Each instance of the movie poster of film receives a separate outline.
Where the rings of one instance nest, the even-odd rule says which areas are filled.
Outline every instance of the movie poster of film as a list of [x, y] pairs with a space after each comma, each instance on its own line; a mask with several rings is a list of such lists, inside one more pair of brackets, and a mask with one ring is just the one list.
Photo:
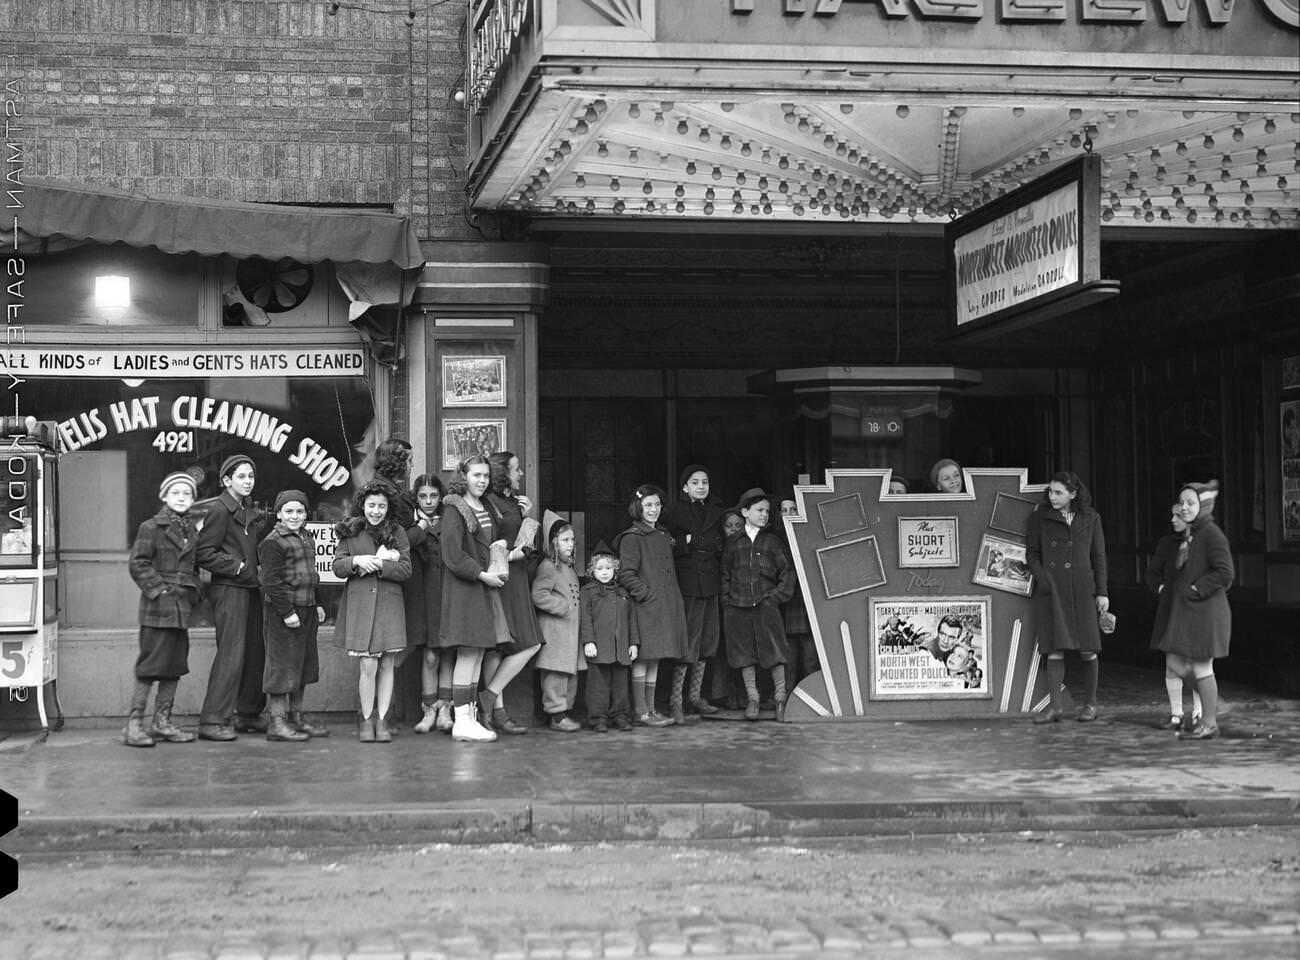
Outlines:
[[988, 663], [988, 632], [990, 621], [990, 601], [988, 597], [873, 598], [871, 602], [871, 699], [985, 698], [991, 696]]

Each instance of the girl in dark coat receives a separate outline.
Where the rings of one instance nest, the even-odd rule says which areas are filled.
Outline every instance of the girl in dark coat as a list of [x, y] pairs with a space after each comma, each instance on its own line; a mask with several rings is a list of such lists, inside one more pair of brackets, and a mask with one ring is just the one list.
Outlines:
[[[123, 744], [135, 747], [153, 747], [157, 738], [169, 742], [192, 742], [196, 736], [175, 726], [170, 718], [179, 678], [188, 673], [189, 617], [200, 596], [195, 556], [198, 535], [188, 514], [197, 491], [194, 478], [186, 472], [175, 472], [166, 476], [158, 492], [163, 509], [140, 525], [129, 558], [129, 573], [142, 592], [139, 604], [139, 654], [134, 667], [135, 683], [126, 727], [123, 731]], [[145, 729], [143, 720], [151, 687], [158, 683], [151, 729]]]
[[741, 671], [747, 699], [744, 716], [748, 720], [759, 719], [759, 697], [755, 667], [760, 666], [771, 673], [778, 721], [783, 718], [786, 695], [785, 665], [790, 657], [780, 605], [789, 600], [796, 588], [796, 576], [783, 544], [767, 527], [771, 511], [771, 497], [758, 487], [743, 493], [737, 507], [746, 523], [742, 530], [727, 540], [722, 561], [722, 599], [728, 662]]
[[[1170, 580], [1176, 575], [1178, 554], [1187, 525], [1182, 516], [1182, 505], [1176, 501], [1173, 505], [1170, 520], [1173, 532], [1161, 538], [1147, 565], [1144, 578], [1149, 589], [1158, 596], [1156, 621], [1160, 622], [1168, 617], [1168, 608], [1172, 598], [1172, 591], [1166, 591]], [[1165, 683], [1170, 704], [1170, 720], [1166, 728], [1177, 731], [1183, 729], [1184, 713], [1183, 698], [1184, 678], [1167, 659]], [[1189, 730], [1201, 722], [1202, 704], [1199, 694], [1192, 684], [1192, 721]], [[1153, 632], [1151, 646], [1157, 648], [1159, 635]]]
[[393, 738], [385, 723], [391, 701], [396, 657], [406, 646], [406, 624], [401, 584], [411, 576], [410, 546], [403, 528], [389, 515], [390, 505], [399, 495], [386, 480], [374, 479], [360, 488], [354, 498], [354, 510], [359, 514], [335, 525], [338, 543], [333, 564], [334, 574], [347, 580], [337, 616], [336, 637], [345, 644], [349, 656], [359, 660], [358, 688], [360, 703], [359, 741], [389, 743]]
[[635, 523], [618, 537], [615, 545], [619, 558], [618, 580], [635, 601], [633, 613], [641, 645], [638, 658], [632, 666], [632, 688], [634, 723], [652, 727], [670, 726], [675, 721], [657, 712], [655, 705], [658, 667], [660, 659], [683, 659], [686, 648], [686, 616], [673, 558], [674, 539], [658, 522], [663, 509], [664, 493], [657, 485], [645, 484], [636, 488], [628, 510]]
[[[718, 712], [703, 696], [703, 679], [708, 660], [717, 652], [720, 634], [720, 569], [723, 541], [721, 508], [710, 500], [710, 477], [706, 467], [693, 463], [683, 469], [680, 476], [681, 498], [665, 513], [664, 526], [674, 541], [674, 553], [678, 582], [683, 598], [687, 619], [686, 656], [674, 668], [670, 699], [670, 716], [677, 724]], [[683, 708], [685, 697], [698, 713], [687, 716]], [[683, 695], [689, 670], [689, 696]]]
[[523, 474], [518, 457], [509, 450], [490, 455], [491, 485], [482, 502], [493, 515], [497, 538], [505, 540], [509, 551], [509, 576], [499, 595], [512, 639], [485, 655], [483, 666], [484, 688], [480, 698], [481, 709], [497, 733], [524, 734], [528, 728], [510, 718], [505, 709], [503, 695], [507, 686], [539, 651], [544, 642], [531, 592], [531, 578], [540, 559], [536, 546], [537, 522], [526, 516], [532, 509], [532, 501], [521, 492]]
[[1166, 572], [1161, 597], [1169, 600], [1158, 609], [1153, 632], [1153, 646], [1165, 652], [1167, 672], [1194, 681], [1202, 702], [1202, 720], [1189, 731], [1179, 734], [1186, 739], [1210, 739], [1217, 736], [1217, 682], [1213, 670], [1213, 659], [1228, 655], [1231, 632], [1231, 612], [1226, 593], [1236, 574], [1228, 541], [1213, 520], [1213, 510], [1218, 491], [1217, 480], [1206, 483], [1187, 484], [1179, 491], [1179, 503], [1182, 519], [1187, 524], [1175, 555], [1172, 573]]
[[411, 546], [412, 576], [404, 586], [404, 594], [408, 648], [416, 650], [421, 658], [421, 695], [422, 717], [414, 726], [414, 733], [427, 733], [436, 727], [450, 730], [450, 701], [440, 698], [439, 687], [441, 649], [438, 645], [441, 611], [442, 566], [440, 540], [440, 525], [445, 488], [441, 480], [432, 474], [422, 474], [415, 479], [408, 498], [413, 506], [411, 520], [405, 531]]
[[495, 570], [492, 557], [494, 543], [504, 559], [505, 542], [497, 538], [493, 516], [483, 502], [490, 480], [490, 466], [485, 456], [473, 455], [463, 460], [446, 496], [440, 540], [443, 570], [439, 646], [456, 648], [452, 687], [453, 717], [452, 738], [464, 742], [492, 742], [498, 734], [478, 721], [473, 695], [480, 678], [484, 653], [511, 639], [499, 596], [507, 575], [504, 564]]
[[1085, 674], [1085, 704], [1077, 718], [1081, 722], [1095, 721], [1101, 643], [1098, 617], [1109, 610], [1106, 549], [1101, 519], [1092, 506], [1089, 492], [1076, 473], [1058, 472], [1051, 478], [1044, 499], [1031, 513], [1027, 526], [1026, 558], [1035, 581], [1033, 602], [1039, 651], [1047, 658], [1047, 680], [1052, 706], [1034, 717], [1034, 723], [1056, 722], [1062, 718], [1061, 695], [1065, 677], [1064, 655], [1067, 650], [1080, 652]]

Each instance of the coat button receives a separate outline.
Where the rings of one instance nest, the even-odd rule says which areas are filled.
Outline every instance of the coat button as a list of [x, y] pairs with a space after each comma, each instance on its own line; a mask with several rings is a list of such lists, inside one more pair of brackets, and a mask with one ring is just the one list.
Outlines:
[[1053, 567], [1054, 568], [1056, 566], [1055, 561], [1049, 561], [1048, 564], [1049, 567]]
[[1067, 570], [1071, 568], [1071, 564], [1070, 562], [1066, 562], [1065, 564], [1064, 562], [1064, 566]]

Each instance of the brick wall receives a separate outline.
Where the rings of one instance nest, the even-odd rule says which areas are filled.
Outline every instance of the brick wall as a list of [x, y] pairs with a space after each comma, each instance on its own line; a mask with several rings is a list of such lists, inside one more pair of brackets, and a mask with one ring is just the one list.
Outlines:
[[460, 38], [465, 5], [414, 0], [417, 21], [409, 27], [401, 4], [377, 0], [364, 5], [396, 12], [342, 8], [330, 17], [328, 3], [309, 0], [0, 0], [0, 45], [6, 82], [20, 82], [26, 173], [155, 193], [288, 203], [380, 205], [413, 216], [422, 238], [457, 239], [471, 235], [463, 217], [464, 113], [450, 98], [464, 69]]

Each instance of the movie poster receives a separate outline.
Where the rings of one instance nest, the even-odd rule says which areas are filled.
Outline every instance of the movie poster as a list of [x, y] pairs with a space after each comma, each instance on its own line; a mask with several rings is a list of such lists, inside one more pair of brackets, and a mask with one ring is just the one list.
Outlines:
[[991, 695], [988, 659], [988, 636], [991, 598], [985, 597], [915, 597], [871, 598], [871, 699], [911, 699], [986, 698]]

